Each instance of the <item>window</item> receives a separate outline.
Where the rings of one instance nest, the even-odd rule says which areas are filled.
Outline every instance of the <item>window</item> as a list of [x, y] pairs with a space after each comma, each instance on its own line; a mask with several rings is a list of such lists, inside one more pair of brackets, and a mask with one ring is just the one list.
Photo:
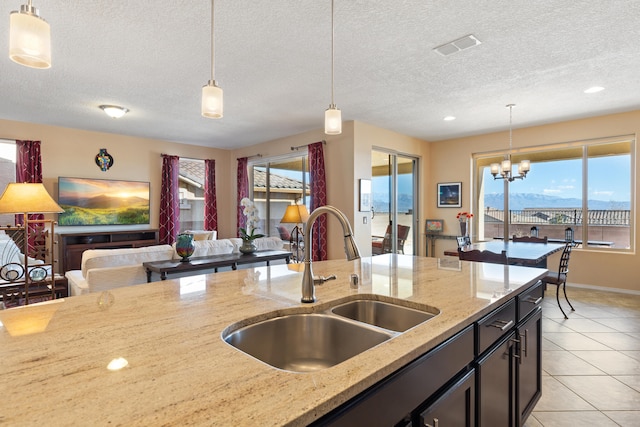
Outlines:
[[263, 162], [257, 162], [250, 164], [250, 187], [252, 192], [250, 196], [259, 210], [260, 217], [259, 232], [269, 236], [279, 237], [286, 241], [290, 240], [286, 233], [290, 233], [297, 224], [281, 224], [281, 220], [288, 205], [295, 203], [304, 204], [310, 211], [309, 188], [308, 155], [297, 156]]
[[575, 240], [584, 248], [632, 250], [632, 184], [635, 142], [632, 138], [561, 144], [519, 151], [511, 156], [513, 164], [523, 159], [531, 160], [531, 172], [523, 179], [509, 183], [502, 180], [494, 180], [489, 169], [489, 164], [502, 160], [502, 154], [475, 156], [476, 171], [475, 190], [477, 206], [475, 211], [485, 213], [475, 217], [475, 238], [480, 239], [499, 238], [530, 234], [531, 227], [537, 227], [540, 238], [546, 235], [549, 239], [564, 241], [565, 228], [573, 228]]
[[[16, 148], [15, 141], [0, 139], [0, 191], [4, 191], [8, 183], [15, 182], [16, 164]], [[0, 224], [14, 224], [15, 215], [11, 214], [0, 214]]]
[[180, 220], [180, 231], [193, 230], [200, 230], [204, 229], [204, 188], [205, 166], [204, 160], [183, 158], [179, 159], [179, 196], [180, 202], [179, 206]]

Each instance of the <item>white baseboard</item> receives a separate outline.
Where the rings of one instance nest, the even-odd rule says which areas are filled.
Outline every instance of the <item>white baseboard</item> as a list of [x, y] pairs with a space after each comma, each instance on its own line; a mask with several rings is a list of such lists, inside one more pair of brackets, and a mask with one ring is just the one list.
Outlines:
[[599, 286], [592, 285], [582, 284], [567, 282], [567, 287], [579, 288], [595, 290], [601, 291], [605, 291], [618, 293], [636, 295], [640, 295], [640, 290], [634, 290], [615, 288]]

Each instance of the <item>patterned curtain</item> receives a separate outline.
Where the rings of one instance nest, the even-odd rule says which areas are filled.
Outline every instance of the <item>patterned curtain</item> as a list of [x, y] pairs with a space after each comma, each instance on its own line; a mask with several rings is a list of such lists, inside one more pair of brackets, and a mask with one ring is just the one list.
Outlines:
[[[311, 211], [319, 207], [327, 204], [327, 193], [324, 161], [323, 146], [323, 142], [316, 142], [308, 146], [309, 160], [310, 184], [310, 191], [311, 197], [310, 201]], [[312, 258], [315, 262], [328, 259], [327, 250], [327, 218], [325, 213], [317, 218], [314, 224], [312, 234]]]
[[[30, 141], [16, 140], [16, 183], [42, 183], [41, 145], [41, 141]], [[29, 255], [33, 255], [35, 248], [37, 228], [37, 224], [30, 224], [29, 229], [28, 247], [27, 251]], [[28, 219], [32, 221], [44, 220], [44, 214], [30, 214]], [[24, 215], [19, 214], [15, 216], [15, 224], [24, 224]]]
[[205, 194], [204, 221], [204, 230], [217, 230], [217, 205], [216, 192], [215, 169], [215, 160], [207, 159], [205, 162], [205, 167], [204, 190]]
[[240, 204], [241, 199], [249, 196], [248, 162], [247, 156], [242, 158], [238, 158], [237, 181], [237, 190], [238, 194], [236, 207], [237, 211], [237, 235], [239, 238], [239, 228], [243, 228], [247, 227], [245, 223], [246, 219], [242, 212], [242, 208]]
[[160, 206], [159, 229], [159, 240], [161, 244], [172, 244], [179, 230], [179, 157], [162, 154], [162, 172], [161, 183]]

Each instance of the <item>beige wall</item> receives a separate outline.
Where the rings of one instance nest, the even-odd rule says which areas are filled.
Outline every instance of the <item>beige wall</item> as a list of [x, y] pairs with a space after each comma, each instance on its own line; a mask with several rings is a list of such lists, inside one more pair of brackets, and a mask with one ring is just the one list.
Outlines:
[[[217, 208], [221, 211], [235, 205], [235, 201], [230, 200], [230, 192], [219, 190], [229, 188], [232, 177], [229, 151], [141, 138], [29, 123], [0, 120], [0, 138], [12, 140], [41, 140], [41, 150], [44, 184], [52, 196], [57, 200], [57, 181], [59, 176], [128, 180], [150, 181], [151, 189], [151, 225], [135, 227], [141, 229], [158, 227], [161, 172], [161, 153], [201, 159], [216, 159]], [[114, 157], [114, 165], [107, 171], [103, 172], [95, 163], [95, 157], [101, 148], [105, 148]], [[99, 227], [57, 227], [58, 233], [123, 229], [117, 226], [103, 226]], [[222, 221], [221, 228], [229, 228]]]
[[[508, 143], [508, 131], [436, 142], [431, 143], [431, 159], [427, 181], [429, 189], [435, 187], [437, 182], [462, 181], [462, 209], [435, 208], [435, 203], [428, 204], [427, 214], [435, 218], [443, 218], [445, 222], [444, 234], [457, 234], [457, 223], [455, 217], [458, 211], [471, 209], [472, 190], [471, 186], [472, 154], [505, 149]], [[621, 135], [637, 135], [640, 131], [640, 111], [623, 113], [513, 130], [513, 149], [557, 143], [611, 137]], [[604, 251], [588, 251], [576, 250], [572, 255], [569, 281], [576, 284], [616, 288], [636, 291], [640, 291], [640, 280], [638, 276], [640, 261], [639, 253], [615, 253]], [[450, 240], [437, 240], [436, 254], [442, 255], [444, 249], [456, 245]], [[558, 256], [549, 259], [549, 267], [554, 268], [558, 263]], [[631, 236], [636, 249], [639, 244], [637, 233]], [[636, 155], [635, 160], [635, 171], [640, 170], [640, 163]], [[638, 210], [634, 208], [635, 216], [632, 223], [638, 224]], [[638, 200], [638, 185], [634, 186], [635, 199]], [[536, 173], [533, 167], [531, 173]]]

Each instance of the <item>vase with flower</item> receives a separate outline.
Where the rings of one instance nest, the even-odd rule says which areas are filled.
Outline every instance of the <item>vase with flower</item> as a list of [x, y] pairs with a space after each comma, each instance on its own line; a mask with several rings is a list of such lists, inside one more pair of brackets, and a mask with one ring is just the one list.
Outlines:
[[245, 228], [239, 228], [240, 237], [242, 240], [242, 244], [238, 250], [244, 254], [249, 254], [253, 253], [258, 249], [254, 243], [254, 240], [265, 236], [256, 232], [259, 221], [259, 210], [251, 200], [247, 198], [243, 198], [241, 201], [241, 205], [243, 209], [243, 213], [246, 218], [246, 224]]
[[460, 225], [461, 235], [464, 236], [468, 236], [468, 223], [473, 216], [473, 214], [466, 212], [458, 212], [457, 216], [456, 217], [458, 220]]

